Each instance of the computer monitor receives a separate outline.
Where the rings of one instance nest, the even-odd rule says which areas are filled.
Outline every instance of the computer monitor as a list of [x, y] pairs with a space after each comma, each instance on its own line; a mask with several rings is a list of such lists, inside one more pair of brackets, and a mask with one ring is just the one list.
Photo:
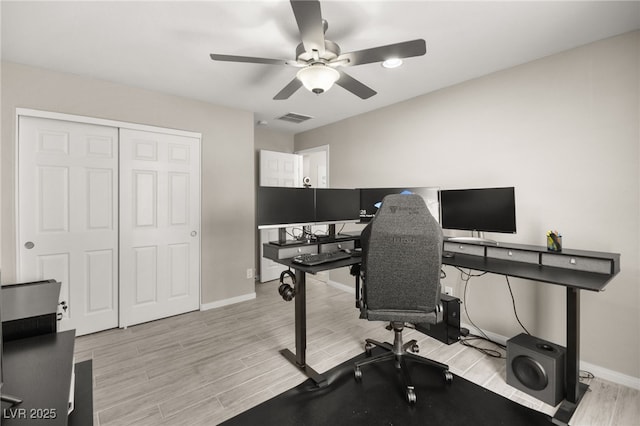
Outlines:
[[439, 198], [438, 200], [439, 189], [436, 187], [399, 187], [395, 188], [360, 188], [360, 220], [363, 222], [369, 222], [375, 215], [381, 205], [382, 201], [386, 195], [394, 194], [409, 193], [416, 194], [422, 196], [433, 217], [439, 222], [440, 217]]
[[360, 191], [356, 189], [317, 188], [315, 188], [315, 221], [320, 224], [333, 223], [356, 222], [360, 220]]
[[310, 224], [315, 222], [315, 201], [314, 190], [309, 188], [277, 187], [259, 186], [257, 189], [257, 196], [256, 200], [257, 212], [256, 216], [258, 229], [277, 228]]
[[442, 228], [456, 230], [465, 230], [483, 232], [516, 233], [515, 192], [514, 186], [495, 188], [461, 189], [440, 191], [441, 219]]

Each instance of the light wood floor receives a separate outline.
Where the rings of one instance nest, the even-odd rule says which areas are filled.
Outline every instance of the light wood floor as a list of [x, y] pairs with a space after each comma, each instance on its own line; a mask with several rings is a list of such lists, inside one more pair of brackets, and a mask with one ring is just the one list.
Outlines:
[[[132, 327], [126, 330], [116, 329], [76, 338], [76, 362], [93, 358], [94, 400], [94, 425], [99, 426], [128, 425], [214, 425], [250, 408], [304, 381], [306, 377], [280, 355], [279, 350], [286, 347], [294, 350], [294, 302], [283, 302], [277, 293], [277, 282], [256, 285], [257, 299], [213, 310], [191, 313]], [[363, 351], [362, 342], [367, 337], [390, 342], [393, 337], [392, 332], [386, 330], [383, 323], [360, 320], [352, 295], [309, 278], [307, 288], [307, 363], [321, 373]], [[505, 360], [492, 358], [459, 344], [447, 345], [413, 330], [408, 330], [405, 336], [419, 339], [420, 354], [448, 364], [452, 372], [522, 404], [552, 414], [556, 410], [506, 384]], [[595, 378], [572, 420], [571, 425], [637, 425], [640, 418], [640, 391]]]

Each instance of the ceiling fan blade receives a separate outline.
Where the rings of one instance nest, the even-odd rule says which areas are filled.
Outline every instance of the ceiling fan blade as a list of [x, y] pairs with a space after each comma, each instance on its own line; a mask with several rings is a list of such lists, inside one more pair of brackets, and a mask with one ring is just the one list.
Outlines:
[[336, 60], [341, 60], [348, 59], [349, 61], [345, 66], [351, 66], [384, 61], [391, 58], [404, 58], [424, 55], [426, 52], [426, 43], [422, 38], [410, 41], [404, 42], [346, 53], [339, 56]]
[[318, 51], [320, 56], [324, 55], [325, 47], [324, 28], [322, 18], [320, 5], [319, 1], [295, 0], [290, 0], [293, 11], [299, 30], [302, 42], [306, 52], [310, 53], [314, 50]]
[[290, 61], [285, 60], [264, 58], [242, 56], [214, 54], [210, 54], [211, 60], [222, 61], [249, 63], [267, 64], [274, 65], [287, 65]]
[[354, 78], [343, 72], [339, 70], [340, 77], [335, 83], [340, 86], [354, 94], [362, 99], [367, 99], [375, 95], [377, 92], [362, 83]]
[[296, 77], [281, 90], [273, 99], [276, 100], [283, 100], [287, 99], [294, 93], [302, 86], [302, 82]]

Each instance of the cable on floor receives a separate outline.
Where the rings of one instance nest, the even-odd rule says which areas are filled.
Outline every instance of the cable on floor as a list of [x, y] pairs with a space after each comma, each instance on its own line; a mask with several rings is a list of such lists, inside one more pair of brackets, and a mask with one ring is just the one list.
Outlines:
[[503, 355], [498, 349], [485, 348], [469, 343], [474, 340], [484, 340], [489, 342], [497, 346], [502, 350], [506, 350], [506, 346], [499, 343], [491, 340], [483, 336], [469, 334], [468, 336], [460, 339], [460, 343], [465, 346], [472, 348], [488, 356], [501, 359], [506, 359], [506, 355]]

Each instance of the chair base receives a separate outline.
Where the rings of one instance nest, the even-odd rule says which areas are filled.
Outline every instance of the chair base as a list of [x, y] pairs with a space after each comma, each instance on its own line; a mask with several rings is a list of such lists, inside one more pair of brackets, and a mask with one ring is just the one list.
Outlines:
[[[416, 403], [416, 399], [415, 389], [412, 382], [406, 362], [407, 358], [419, 363], [428, 365], [442, 370], [446, 383], [450, 384], [453, 380], [453, 376], [447, 365], [415, 354], [408, 351], [409, 349], [414, 352], [418, 351], [417, 340], [411, 340], [407, 343], [403, 343], [402, 331], [404, 327], [404, 323], [392, 322], [391, 325], [394, 331], [394, 344], [379, 342], [372, 339], [366, 339], [365, 350], [369, 358], [355, 363], [354, 372], [356, 380], [361, 380], [362, 376], [361, 366], [370, 364], [394, 360], [396, 369], [400, 370], [406, 394], [407, 401], [411, 404]], [[374, 346], [382, 348], [386, 351], [376, 356], [371, 357], [371, 351]]]

